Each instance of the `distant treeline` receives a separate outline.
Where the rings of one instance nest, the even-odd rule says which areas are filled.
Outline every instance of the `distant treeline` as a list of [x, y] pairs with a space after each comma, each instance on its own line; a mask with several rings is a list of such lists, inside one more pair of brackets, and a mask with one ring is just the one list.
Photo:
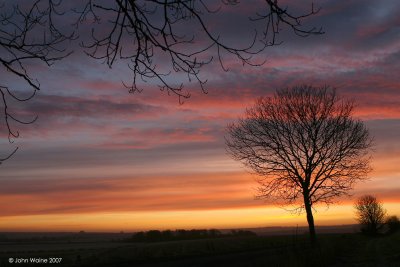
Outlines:
[[197, 239], [216, 238], [234, 236], [256, 236], [256, 233], [246, 230], [232, 230], [227, 233], [223, 233], [217, 229], [203, 230], [189, 230], [179, 229], [174, 231], [170, 230], [158, 231], [160, 230], [152, 230], [144, 232], [143, 231], [135, 233], [132, 237], [126, 240], [132, 242], [150, 242], [171, 241], [186, 240]]

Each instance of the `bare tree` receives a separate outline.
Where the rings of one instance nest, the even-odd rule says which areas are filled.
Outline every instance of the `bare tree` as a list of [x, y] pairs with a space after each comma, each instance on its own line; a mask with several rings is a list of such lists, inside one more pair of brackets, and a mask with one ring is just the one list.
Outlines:
[[356, 214], [358, 222], [361, 224], [361, 230], [365, 233], [375, 235], [381, 230], [384, 225], [385, 221], [386, 211], [383, 207], [381, 203], [375, 197], [371, 195], [365, 195], [360, 197], [355, 204]]
[[[61, 14], [57, 12], [58, 1], [39, 1], [41, 0], [29, 4], [29, 6], [9, 5], [0, 2], [1, 11], [0, 16], [0, 55], [1, 73], [3, 77], [8, 74], [13, 76], [17, 82], [22, 81], [27, 86], [28, 90], [19, 90], [11, 85], [7, 84], [5, 80], [0, 81], [0, 96], [2, 100], [2, 109], [4, 121], [8, 134], [8, 140], [12, 143], [14, 138], [19, 138], [19, 131], [13, 128], [13, 123], [22, 124], [29, 124], [34, 122], [36, 118], [25, 120], [20, 118], [10, 110], [9, 101], [26, 102], [33, 98], [40, 89], [40, 83], [30, 75], [29, 71], [27, 66], [35, 62], [42, 62], [48, 66], [52, 65], [55, 61], [60, 60], [68, 55], [60, 46], [66, 41], [73, 38], [72, 34], [67, 36], [61, 33], [53, 24], [53, 17]], [[0, 159], [0, 163], [7, 159], [17, 151], [18, 147], [6, 157]]]
[[368, 131], [362, 121], [352, 118], [353, 103], [339, 98], [334, 89], [327, 87], [298, 86], [290, 89], [277, 90], [273, 96], [259, 98], [254, 106], [247, 110], [244, 117], [237, 122], [228, 125], [228, 135], [226, 139], [227, 149], [234, 159], [241, 161], [255, 173], [261, 177], [256, 179], [259, 185], [257, 198], [274, 200], [282, 204], [294, 205], [297, 212], [306, 211], [311, 241], [315, 243], [316, 237], [313, 214], [313, 208], [315, 204], [320, 203], [331, 204], [335, 197], [348, 194], [355, 182], [365, 179], [370, 167], [368, 154], [371, 141]]
[[[90, 16], [97, 22], [103, 22], [100, 29], [92, 27], [92, 42], [83, 45], [86, 49], [86, 53], [91, 57], [105, 61], [110, 68], [116, 59], [125, 60], [132, 71], [133, 78], [129, 85], [124, 84], [131, 92], [142, 91], [138, 86], [138, 79], [145, 81], [155, 78], [158, 82], [161, 89], [175, 94], [181, 98], [187, 98], [191, 95], [183, 90], [183, 84], [175, 85], [165, 77], [172, 72], [186, 74], [189, 81], [195, 80], [203, 91], [206, 81], [199, 76], [200, 69], [212, 61], [215, 56], [218, 60], [223, 70], [227, 70], [223, 61], [223, 54], [232, 55], [244, 64], [255, 65], [263, 64], [252, 61], [253, 56], [258, 54], [266, 48], [280, 43], [276, 38], [283, 25], [291, 28], [298, 36], [307, 36], [311, 34], [323, 34], [321, 29], [301, 27], [302, 20], [318, 12], [312, 5], [310, 11], [299, 15], [294, 15], [276, 1], [260, 1], [260, 11], [256, 14], [249, 14], [251, 21], [263, 21], [264, 28], [260, 29], [254, 28], [254, 35], [247, 46], [243, 47], [224, 41], [220, 33], [213, 32], [206, 14], [218, 13], [221, 8], [215, 6], [215, 1], [191, 0], [165, 1], [151, 0], [144, 1], [118, 0], [105, 2], [97, 0], [87, 0], [86, 4], [82, 10], [76, 10], [80, 15], [79, 22], [86, 21]], [[165, 73], [156, 61], [162, 56], [167, 57], [171, 67]], [[239, 1], [233, 0], [222, 0], [222, 5], [239, 5]], [[111, 18], [104, 24], [103, 17]], [[209, 53], [213, 50], [216, 54]], [[199, 33], [193, 34], [194, 30]]]
[[[3, 102], [3, 113], [10, 141], [19, 136], [19, 132], [13, 128], [10, 122], [28, 124], [36, 119], [25, 121], [10, 111], [9, 98], [20, 102], [29, 101], [40, 88], [40, 83], [32, 77], [28, 65], [37, 61], [50, 65], [68, 55], [63, 49], [65, 41], [74, 39], [74, 31], [78, 32], [84, 26], [89, 25], [91, 36], [90, 41], [81, 41], [81, 46], [89, 57], [102, 60], [111, 68], [117, 59], [125, 61], [132, 72], [132, 81], [123, 84], [133, 93], [142, 90], [139, 85], [140, 81], [154, 80], [162, 90], [175, 94], [180, 98], [187, 98], [191, 95], [183, 90], [183, 83], [176, 84], [166, 77], [171, 73], [184, 73], [189, 81], [195, 80], [205, 93], [204, 85], [207, 81], [199, 76], [200, 69], [217, 57], [223, 70], [227, 70], [222, 57], [227, 54], [236, 57], [241, 63], [258, 66], [263, 63], [253, 61], [253, 56], [258, 54], [266, 48], [280, 43], [276, 37], [282, 26], [286, 26], [299, 36], [323, 33], [321, 29], [303, 27], [302, 23], [304, 19], [319, 12], [312, 6], [303, 13], [295, 14], [276, 0], [260, 1], [260, 10], [255, 14], [248, 14], [252, 21], [265, 25], [260, 29], [254, 28], [254, 36], [244, 48], [223, 40], [219, 33], [214, 33], [206, 16], [221, 11], [221, 6], [231, 6], [240, 5], [238, 0], [222, 0], [217, 7], [215, 1], [193, 0], [162, 1], [156, 0], [116, 0], [112, 1], [96, 0], [77, 1], [73, 2], [58, 0], [37, 0], [33, 2], [6, 1], [0, 3], [1, 10], [0, 15], [0, 52], [1, 74], [10, 74], [26, 83], [27, 90], [16, 93], [10, 85], [0, 83], [0, 92]], [[55, 20], [60, 17], [64, 17], [64, 23], [68, 21], [69, 25], [60, 25], [71, 34], [63, 34], [56, 25]], [[192, 26], [196, 28], [198, 33], [194, 34], [186, 29]], [[166, 64], [170, 66], [166, 69], [159, 66]]]

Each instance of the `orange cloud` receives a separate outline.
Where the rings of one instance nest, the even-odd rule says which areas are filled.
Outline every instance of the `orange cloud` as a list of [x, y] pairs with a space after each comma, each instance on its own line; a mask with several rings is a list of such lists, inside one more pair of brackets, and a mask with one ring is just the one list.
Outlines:
[[135, 178], [85, 179], [80, 180], [76, 179], [38, 180], [32, 181], [26, 180], [10, 181], [1, 189], [0, 203], [15, 203], [11, 206], [6, 204], [1, 210], [1, 216], [22, 215], [75, 213], [127, 211], [168, 210], [183, 210], [212, 209], [224, 207], [240, 207], [257, 205], [252, 198], [252, 179], [247, 175], [243, 173], [211, 174], [204, 175], [196, 175], [171, 177], [163, 176]]

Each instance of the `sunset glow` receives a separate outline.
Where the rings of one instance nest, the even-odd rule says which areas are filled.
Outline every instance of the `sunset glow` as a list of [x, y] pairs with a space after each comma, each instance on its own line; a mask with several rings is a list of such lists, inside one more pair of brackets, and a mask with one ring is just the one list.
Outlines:
[[[312, 25], [321, 25], [326, 34], [304, 38], [287, 33], [281, 36], [283, 44], [266, 50], [259, 58], [268, 60], [260, 67], [244, 66], [234, 58], [226, 58], [227, 72], [222, 71], [217, 63], [208, 65], [201, 74], [207, 79], [207, 95], [193, 82], [186, 87], [192, 96], [181, 105], [176, 97], [160, 90], [149, 81], [142, 93], [129, 94], [120, 81], [129, 80], [131, 73], [123, 64], [118, 64], [112, 69], [84, 56], [81, 50], [43, 72], [43, 66], [32, 66], [43, 88], [34, 99], [17, 107], [21, 115], [27, 118], [40, 116], [34, 124], [17, 126], [22, 136], [10, 144], [4, 132], [1, 132], [2, 156], [18, 146], [18, 153], [0, 166], [0, 231], [131, 231], [155, 229], [240, 228], [307, 225], [306, 216], [291, 213], [274, 203], [254, 199], [257, 184], [254, 175], [226, 153], [224, 139], [227, 124], [239, 118], [257, 97], [271, 95], [276, 89], [300, 84], [329, 85], [336, 88], [339, 96], [354, 99], [356, 106], [354, 117], [364, 120], [374, 139], [372, 170], [367, 181], [356, 184], [350, 196], [341, 198], [328, 207], [316, 206], [315, 225], [336, 225], [356, 223], [353, 204], [356, 198], [364, 194], [373, 194], [381, 201], [388, 214], [400, 216], [400, 74], [400, 20], [398, 14], [400, 3], [395, 0], [384, 6], [375, 1], [356, 1], [346, 2], [330, 0], [314, 2], [323, 9], [312, 21]], [[242, 28], [237, 30], [236, 38], [240, 41]], [[26, 86], [15, 80], [15, 87]]]

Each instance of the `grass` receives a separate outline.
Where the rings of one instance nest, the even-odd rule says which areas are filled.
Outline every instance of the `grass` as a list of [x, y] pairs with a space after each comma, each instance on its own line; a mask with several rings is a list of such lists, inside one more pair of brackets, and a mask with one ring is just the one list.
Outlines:
[[[400, 232], [392, 235], [375, 237], [369, 237], [358, 234], [322, 234], [318, 236], [318, 245], [314, 248], [310, 246], [307, 236], [280, 236], [228, 237], [213, 239], [190, 240], [152, 243], [134, 243], [114, 242], [111, 247], [107, 242], [103, 245], [96, 243], [92, 247], [86, 244], [83, 248], [73, 244], [69, 246], [60, 246], [59, 250], [50, 251], [46, 250], [4, 252], [0, 251], [0, 266], [11, 266], [8, 262], [8, 257], [62, 257], [64, 261], [56, 266], [75, 266], [79, 267], [92, 266], [175, 266], [257, 266], [352, 266], [400, 266]], [[41, 266], [37, 264], [19, 264], [19, 266]]]

